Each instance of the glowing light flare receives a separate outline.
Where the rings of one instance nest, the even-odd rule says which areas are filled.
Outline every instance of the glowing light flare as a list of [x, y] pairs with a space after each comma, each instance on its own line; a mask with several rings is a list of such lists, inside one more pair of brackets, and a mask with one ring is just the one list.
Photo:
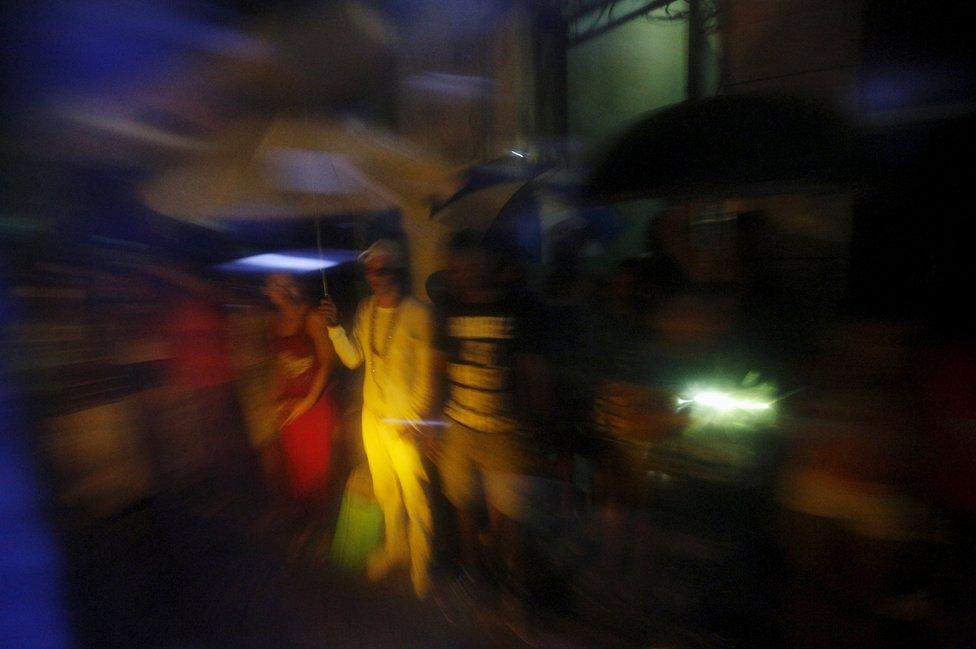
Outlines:
[[729, 393], [716, 390], [697, 391], [686, 399], [678, 398], [679, 407], [694, 405], [712, 409], [719, 412], [728, 413], [736, 411], [758, 412], [768, 410], [772, 408], [771, 402], [745, 398], [740, 398]]

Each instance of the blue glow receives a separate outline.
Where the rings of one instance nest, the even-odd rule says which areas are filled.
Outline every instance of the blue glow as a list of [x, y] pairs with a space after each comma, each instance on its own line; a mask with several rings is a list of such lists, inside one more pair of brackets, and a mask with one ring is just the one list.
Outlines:
[[[53, 535], [45, 519], [47, 506], [43, 499], [45, 492], [30, 442], [32, 431], [17, 397], [22, 387], [13, 383], [4, 359], [0, 358], [0, 519], [5, 522], [0, 540], [0, 637], [5, 641], [2, 646], [69, 647], [74, 645], [69, 620], [62, 594], [64, 587], [61, 576], [66, 572]], [[16, 322], [13, 304], [7, 298], [9, 287], [0, 278], [0, 332]]]
[[277, 269], [283, 269], [299, 271], [307, 271], [323, 269], [335, 266], [337, 263], [333, 261], [310, 259], [281, 254], [272, 253], [269, 253], [241, 259], [238, 263], [247, 266], [252, 266], [260, 268]]
[[348, 250], [324, 250], [320, 253], [314, 250], [296, 250], [254, 255], [231, 261], [217, 266], [219, 270], [234, 272], [307, 272], [328, 269], [355, 260], [357, 252]]

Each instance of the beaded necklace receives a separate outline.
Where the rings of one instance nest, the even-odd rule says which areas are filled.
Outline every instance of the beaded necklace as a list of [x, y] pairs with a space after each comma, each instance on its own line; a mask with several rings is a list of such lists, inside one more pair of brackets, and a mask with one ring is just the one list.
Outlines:
[[376, 332], [377, 306], [374, 300], [371, 310], [370, 335], [370, 348], [373, 359], [371, 366], [371, 373], [373, 380], [382, 395], [383, 389], [376, 377], [376, 371], [377, 361], [385, 359], [391, 345], [399, 320], [401, 310], [400, 306], [402, 302], [398, 304], [391, 316], [391, 320], [387, 328], [386, 343], [381, 351], [377, 343]]

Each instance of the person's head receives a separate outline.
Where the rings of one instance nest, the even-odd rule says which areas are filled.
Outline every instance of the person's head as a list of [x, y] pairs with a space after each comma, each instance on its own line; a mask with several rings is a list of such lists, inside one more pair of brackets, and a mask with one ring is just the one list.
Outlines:
[[285, 273], [272, 273], [266, 277], [263, 287], [262, 292], [272, 303], [277, 308], [283, 308], [298, 305], [304, 303], [304, 295], [300, 285], [292, 275]]
[[431, 303], [437, 307], [441, 307], [447, 303], [453, 298], [452, 289], [448, 282], [447, 271], [442, 269], [434, 272], [427, 279], [425, 285], [426, 291]]
[[491, 243], [480, 234], [472, 230], [464, 230], [454, 234], [448, 242], [447, 251], [447, 281], [453, 294], [463, 299], [473, 294], [498, 288], [502, 280], [501, 273], [506, 257], [501, 251], [494, 251]]
[[401, 294], [405, 268], [405, 262], [402, 248], [396, 241], [381, 238], [360, 255], [359, 260], [362, 265], [365, 277], [373, 294], [378, 295]]

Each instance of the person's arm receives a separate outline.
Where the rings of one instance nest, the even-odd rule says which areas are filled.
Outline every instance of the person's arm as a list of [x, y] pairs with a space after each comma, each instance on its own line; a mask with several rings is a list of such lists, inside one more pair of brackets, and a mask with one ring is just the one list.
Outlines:
[[335, 351], [342, 363], [349, 369], [356, 369], [364, 362], [364, 355], [360, 342], [364, 333], [363, 329], [362, 308], [358, 311], [354, 319], [352, 336], [347, 335], [346, 331], [338, 322], [338, 314], [331, 300], [323, 300], [323, 304], [318, 311], [324, 318], [324, 322], [327, 326], [328, 337], [331, 341]]
[[439, 415], [442, 411], [447, 398], [447, 353], [442, 349], [435, 346], [431, 350], [431, 360], [432, 390], [430, 410], [434, 416]]
[[[269, 428], [273, 431], [277, 431], [294, 406], [295, 400], [283, 397], [286, 380], [282, 373], [281, 367], [273, 353], [270, 359], [269, 373], [265, 385], [267, 391], [268, 401], [274, 424]], [[277, 438], [271, 432], [262, 440], [265, 444]], [[273, 326], [270, 320], [265, 324], [266, 336], [272, 330]]]
[[441, 374], [438, 370], [441, 355], [436, 352], [433, 345], [434, 333], [434, 324], [430, 310], [425, 306], [419, 304], [415, 311], [414, 333], [417, 343], [414, 351], [415, 381], [412, 393], [413, 402], [412, 406], [414, 411], [423, 419], [427, 419], [433, 416], [437, 403], [439, 391], [438, 387]]
[[430, 348], [431, 358], [430, 362], [431, 370], [432, 391], [430, 408], [432, 415], [438, 416], [442, 411], [447, 398], [447, 372], [448, 360], [446, 322], [446, 314], [440, 309], [431, 312], [431, 331]]
[[546, 319], [539, 306], [531, 305], [523, 314], [519, 324], [520, 329], [517, 335], [518, 342], [514, 363], [516, 375], [516, 398], [528, 423], [535, 425], [542, 425], [551, 414], [552, 406], [552, 379], [550, 365], [546, 357], [546, 338], [547, 334]]
[[285, 419], [283, 425], [289, 423], [309, 411], [321, 397], [334, 366], [336, 354], [334, 347], [326, 333], [325, 319], [319, 313], [312, 313], [305, 319], [305, 331], [312, 338], [315, 354], [318, 361], [318, 368], [313, 378], [308, 394], [297, 402]]
[[423, 453], [434, 463], [440, 462], [442, 430], [429, 422], [440, 418], [444, 394], [443, 388], [446, 369], [446, 356], [438, 344], [437, 324], [428, 308], [422, 307], [417, 309], [417, 317], [414, 336], [417, 342], [415, 346], [413, 359], [415, 380], [411, 394], [411, 407], [420, 420], [413, 428], [413, 434]]

